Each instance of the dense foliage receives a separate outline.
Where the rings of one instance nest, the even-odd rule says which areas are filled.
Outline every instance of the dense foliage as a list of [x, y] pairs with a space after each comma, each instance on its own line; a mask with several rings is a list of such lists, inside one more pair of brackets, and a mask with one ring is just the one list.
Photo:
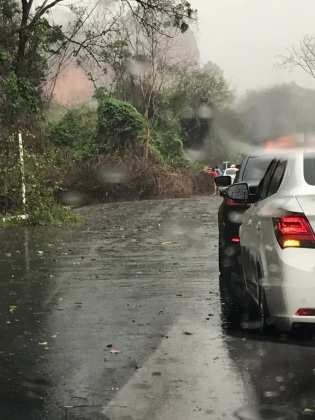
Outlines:
[[59, 26], [51, 25], [43, 15], [32, 16], [27, 1], [21, 4], [15, 0], [0, 0], [0, 124], [10, 131], [13, 127], [22, 126], [33, 127], [41, 114], [42, 106], [42, 89], [47, 73], [47, 59], [48, 53], [55, 43], [62, 40], [62, 34]]
[[[89, 162], [119, 160], [137, 161], [143, 175], [154, 163], [154, 172], [150, 175], [159, 186], [158, 172], [164, 173], [164, 179], [178, 179], [167, 174], [175, 168], [188, 166], [184, 148], [198, 147], [212, 130], [212, 111], [221, 109], [230, 99], [231, 94], [221, 70], [211, 63], [201, 69], [196, 65], [175, 65], [168, 57], [168, 45], [171, 39], [187, 31], [195, 12], [187, 0], [120, 1], [122, 7], [107, 14], [100, 5], [98, 16], [86, 5], [72, 7], [63, 0], [0, 0], [0, 138], [1, 142], [0, 191], [0, 211], [4, 214], [20, 213], [23, 209], [21, 203], [21, 178], [17, 146], [17, 133], [22, 130], [25, 140], [25, 172], [27, 192], [27, 209], [32, 223], [59, 223], [59, 219], [72, 220], [68, 209], [56, 203], [56, 190], [65, 186], [69, 189], [72, 177], [68, 175], [81, 167], [89, 167]], [[49, 94], [59, 73], [69, 63], [76, 64], [86, 71], [96, 88], [97, 109], [89, 106], [50, 112], [53, 107]], [[51, 18], [51, 12], [59, 5], [67, 6], [73, 19], [66, 24], [58, 25]], [[147, 191], [146, 176], [138, 175], [137, 186]], [[75, 186], [83, 190], [86, 179], [81, 179]], [[192, 111], [187, 119], [187, 109]], [[99, 69], [95, 73], [95, 62]], [[160, 192], [160, 187], [152, 190]]]
[[49, 125], [48, 130], [49, 132], [48, 137], [50, 142], [60, 147], [65, 147], [72, 150], [75, 157], [78, 158], [86, 158], [96, 153], [96, 132], [97, 116], [95, 110], [83, 105], [82, 107], [72, 109], [66, 113], [60, 121], [52, 122]]
[[122, 151], [129, 148], [132, 148], [140, 144], [142, 139], [145, 126], [145, 121], [143, 117], [132, 105], [128, 103], [99, 93], [98, 98], [99, 103], [98, 110], [97, 144], [100, 151], [113, 152]]

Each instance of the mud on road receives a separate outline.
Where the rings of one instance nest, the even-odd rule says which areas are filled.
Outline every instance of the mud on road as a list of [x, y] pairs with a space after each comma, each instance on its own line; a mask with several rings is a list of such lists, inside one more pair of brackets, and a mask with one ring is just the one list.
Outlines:
[[299, 418], [306, 413], [310, 416], [315, 405], [313, 394], [315, 379], [312, 363], [315, 354], [312, 342], [291, 342], [282, 337], [263, 337], [236, 332], [228, 335], [221, 325], [219, 286], [217, 266], [217, 228], [216, 215], [219, 199], [196, 197], [190, 199], [120, 203], [87, 207], [80, 210], [85, 223], [70, 229], [25, 228], [7, 230], [0, 233], [1, 248], [0, 255], [1, 282], [0, 299], [0, 419], [46, 419], [161, 420]]

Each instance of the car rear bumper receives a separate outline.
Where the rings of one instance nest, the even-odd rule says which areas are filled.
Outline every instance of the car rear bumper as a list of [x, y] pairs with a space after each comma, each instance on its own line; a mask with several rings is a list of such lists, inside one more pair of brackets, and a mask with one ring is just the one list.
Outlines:
[[293, 248], [282, 250], [282, 249], [277, 250], [278, 256], [277, 272], [273, 267], [272, 273], [268, 274], [269, 282], [264, 286], [266, 298], [271, 320], [282, 329], [289, 329], [295, 324], [315, 324], [315, 316], [301, 316], [296, 313], [300, 309], [315, 309], [315, 249], [307, 249]]

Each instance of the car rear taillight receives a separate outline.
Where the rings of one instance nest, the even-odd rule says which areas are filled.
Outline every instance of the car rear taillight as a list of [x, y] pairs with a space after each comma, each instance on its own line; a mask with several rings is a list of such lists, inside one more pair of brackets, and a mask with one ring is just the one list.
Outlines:
[[295, 315], [300, 316], [315, 316], [315, 309], [313, 308], [301, 308], [296, 311]]
[[247, 207], [247, 204], [237, 202], [231, 199], [225, 199], [226, 206], [227, 205], [233, 207], [241, 206], [243, 207]]
[[238, 237], [233, 237], [232, 239], [231, 237], [231, 242], [234, 244], [240, 244], [240, 238]]
[[315, 236], [312, 228], [308, 220], [305, 215], [301, 214], [291, 214], [274, 219], [275, 233], [280, 246], [283, 248], [296, 247], [315, 248]]

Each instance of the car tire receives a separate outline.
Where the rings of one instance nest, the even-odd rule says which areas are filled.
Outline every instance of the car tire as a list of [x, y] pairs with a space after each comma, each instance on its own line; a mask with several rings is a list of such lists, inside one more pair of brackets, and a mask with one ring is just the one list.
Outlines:
[[270, 315], [264, 289], [261, 285], [260, 287], [259, 292], [258, 317], [259, 315], [259, 329], [261, 333], [265, 333], [270, 331], [272, 328], [272, 324], [270, 320]]
[[235, 294], [233, 290], [232, 283], [232, 273], [226, 271], [225, 273], [220, 275], [220, 281], [219, 279], [220, 287], [221, 309], [222, 320], [222, 324], [225, 329], [239, 329], [242, 316], [242, 308], [239, 300]]
[[266, 331], [266, 326], [267, 326], [266, 322], [267, 314], [267, 307], [266, 302], [265, 293], [262, 286], [260, 286], [259, 291], [258, 311], [259, 323], [259, 330], [262, 334], [263, 333]]
[[219, 268], [219, 272], [222, 273], [223, 271], [224, 266], [223, 261], [223, 250], [219, 239], [219, 245], [218, 258]]
[[218, 254], [219, 272], [223, 275], [225, 276], [229, 274], [232, 269], [232, 259], [226, 255], [226, 252], [224, 240], [223, 240], [221, 234], [219, 237], [219, 243], [218, 250], [219, 248]]

